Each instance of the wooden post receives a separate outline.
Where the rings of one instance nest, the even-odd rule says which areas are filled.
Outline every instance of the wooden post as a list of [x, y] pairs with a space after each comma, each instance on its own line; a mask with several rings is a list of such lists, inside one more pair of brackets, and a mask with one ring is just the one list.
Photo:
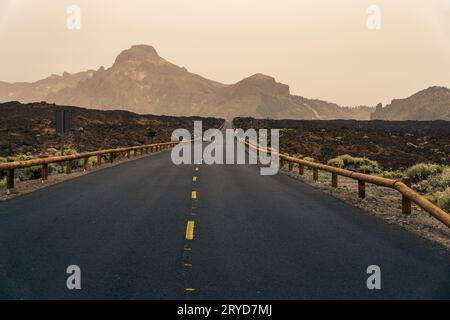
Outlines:
[[319, 172], [317, 168], [313, 168], [313, 180], [316, 181], [318, 180], [319, 176]]
[[42, 181], [44, 181], [48, 180], [48, 164], [43, 164], [42, 167], [41, 171]]
[[6, 175], [7, 181], [7, 191], [9, 194], [9, 190], [15, 189], [14, 188], [14, 169], [10, 169], [8, 170], [7, 171], [7, 177]]
[[333, 188], [337, 188], [338, 186], [338, 174], [336, 173], [332, 173], [332, 186]]
[[72, 172], [72, 161], [70, 160], [66, 162], [66, 174], [71, 174]]
[[302, 175], [304, 175], [304, 165], [303, 164], [299, 164], [298, 171], [299, 169], [299, 174]]
[[[402, 196], [402, 213], [406, 215], [410, 215], [412, 213], [412, 209], [411, 202], [408, 198], [403, 195]], [[406, 178], [402, 179], [402, 182], [408, 186], [409, 187], [411, 187], [411, 181], [409, 178]]]
[[101, 155], [97, 155], [97, 166], [100, 166], [102, 161], [101, 160]]
[[361, 180], [358, 180], [358, 194], [359, 198], [364, 199], [366, 197], [365, 182]]
[[131, 152], [129, 149], [126, 153], [126, 157], [129, 158], [131, 157]]
[[112, 151], [110, 154], [110, 163], [113, 163], [114, 159], [114, 154]]
[[84, 171], [87, 171], [89, 163], [89, 158], [84, 158], [83, 161], [83, 167]]
[[289, 171], [292, 171], [293, 169], [293, 162], [289, 162]]

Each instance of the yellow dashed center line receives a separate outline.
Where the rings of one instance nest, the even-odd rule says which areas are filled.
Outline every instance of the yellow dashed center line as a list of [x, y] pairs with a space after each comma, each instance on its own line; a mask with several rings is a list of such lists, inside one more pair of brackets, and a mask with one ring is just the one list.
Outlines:
[[[185, 239], [189, 241], [193, 241], [194, 239], [195, 220], [189, 220], [187, 223]], [[192, 204], [191, 213], [191, 219], [195, 219], [196, 213], [195, 214], [197, 199], [197, 191], [192, 191], [191, 195], [191, 199], [193, 200]], [[186, 283], [185, 282], [186, 288], [185, 289], [186, 293], [193, 293], [197, 290], [196, 289], [191, 287], [187, 287], [190, 284]], [[183, 265], [186, 268], [192, 268], [193, 264], [189, 262], [184, 262]], [[189, 244], [184, 246], [184, 251], [192, 251], [192, 249]], [[194, 174], [192, 179], [193, 183], [198, 181], [198, 174]], [[196, 165], [195, 170], [197, 172], [199, 171], [199, 167], [197, 166]], [[187, 273], [187, 269], [185, 269], [186, 271]]]
[[194, 238], [194, 232], [195, 222], [193, 221], [188, 221], [186, 231], [186, 239], [189, 240], [193, 240]]

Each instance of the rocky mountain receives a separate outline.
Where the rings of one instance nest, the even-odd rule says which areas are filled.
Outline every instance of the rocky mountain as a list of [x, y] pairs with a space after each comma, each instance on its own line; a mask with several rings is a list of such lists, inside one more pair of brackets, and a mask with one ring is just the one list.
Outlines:
[[33, 83], [0, 83], [0, 101], [8, 101], [15, 100], [23, 102], [44, 101], [61, 105], [70, 105], [107, 110], [122, 109], [143, 114], [186, 116], [194, 115], [219, 117], [230, 119], [240, 116], [249, 116], [258, 118], [289, 119], [368, 119], [373, 109], [368, 107], [344, 108], [332, 103], [319, 100], [313, 100], [290, 94], [289, 86], [276, 82], [273, 77], [257, 74], [243, 80], [235, 84], [227, 85], [206, 79], [172, 63], [160, 57], [153, 47], [145, 45], [138, 45], [120, 53], [111, 67], [106, 69], [102, 67], [95, 71], [88, 71], [71, 75], [66, 73], [62, 76], [55, 76]]
[[65, 72], [62, 76], [56, 75], [52, 75], [42, 80], [32, 83], [21, 82], [17, 83], [12, 83], [0, 82], [0, 102], [15, 101], [20, 101], [25, 103], [45, 100], [49, 95], [54, 94], [65, 88], [73, 88], [77, 86], [80, 81], [87, 79], [93, 76], [95, 70], [88, 70], [88, 71], [71, 74]]
[[450, 89], [443, 87], [434, 86], [419, 92], [405, 99], [394, 99], [390, 104], [383, 108], [381, 105], [378, 105], [375, 112], [371, 115], [371, 119], [376, 120], [428, 120], [445, 120], [450, 121]]

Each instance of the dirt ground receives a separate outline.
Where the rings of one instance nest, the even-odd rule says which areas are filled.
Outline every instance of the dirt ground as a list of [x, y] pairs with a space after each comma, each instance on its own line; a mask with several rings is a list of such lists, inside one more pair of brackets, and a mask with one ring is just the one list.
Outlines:
[[[212, 118], [142, 115], [120, 110], [106, 111], [67, 106], [63, 108], [70, 110], [72, 114], [72, 130], [65, 135], [66, 148], [81, 152], [85, 152], [131, 146], [170, 141], [173, 130], [182, 128], [193, 131], [193, 120], [201, 120], [205, 129], [219, 127], [224, 120]], [[0, 104], [0, 157], [7, 157], [22, 154], [39, 155], [48, 153], [48, 149], [60, 150], [60, 139], [55, 129], [55, 110], [61, 107], [52, 104], [40, 103], [23, 104], [13, 103]], [[157, 136], [152, 140], [147, 134], [153, 130]]]
[[312, 171], [305, 168], [305, 173], [303, 176], [299, 175], [297, 167], [294, 167], [293, 171], [289, 171], [286, 165], [281, 172], [308, 184], [315, 188], [362, 209], [382, 219], [391, 224], [396, 224], [422, 237], [437, 243], [449, 250], [450, 250], [450, 229], [419, 207], [413, 204], [411, 215], [403, 215], [401, 209], [401, 195], [395, 190], [368, 184], [366, 186], [366, 199], [359, 199], [358, 194], [358, 181], [343, 177], [339, 177], [339, 186], [335, 190], [331, 185], [331, 174], [320, 172], [318, 181], [314, 181], [312, 175]]
[[246, 130], [250, 128], [259, 129], [268, 129], [275, 128], [280, 129], [280, 149], [284, 152], [313, 158], [322, 163], [341, 155], [348, 154], [355, 157], [366, 157], [379, 163], [381, 170], [403, 170], [417, 163], [428, 162], [450, 165], [450, 122], [442, 121], [362, 121], [342, 120], [320, 121], [292, 120], [261, 120], [249, 118], [239, 118], [234, 120], [234, 126]]

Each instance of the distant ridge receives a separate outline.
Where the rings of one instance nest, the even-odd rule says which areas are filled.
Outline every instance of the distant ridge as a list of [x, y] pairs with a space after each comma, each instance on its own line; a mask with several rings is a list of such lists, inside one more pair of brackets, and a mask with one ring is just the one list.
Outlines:
[[[227, 85], [204, 78], [172, 63], [159, 56], [154, 47], [146, 45], [135, 45], [119, 54], [111, 67], [107, 68], [101, 67], [97, 70], [90, 70], [74, 74], [65, 73], [61, 76], [53, 75], [45, 79], [32, 83], [12, 83], [0, 82], [0, 102], [17, 101], [24, 103], [44, 101], [61, 105], [70, 105], [107, 110], [121, 109], [143, 114], [183, 116], [209, 116], [230, 119], [237, 117], [246, 117], [280, 119], [324, 119], [347, 119], [368, 120], [375, 109], [367, 107], [347, 108], [329, 102], [292, 95], [288, 85], [279, 83], [271, 76], [262, 74], [255, 74], [234, 84]], [[372, 117], [389, 117], [388, 108], [378, 111]], [[446, 101], [431, 101], [427, 104], [434, 103], [445, 109]], [[432, 117], [439, 117], [439, 110]], [[415, 119], [413, 113], [410, 118]]]
[[419, 92], [405, 99], [398, 99], [392, 100], [391, 104], [387, 105], [385, 108], [377, 107], [376, 111], [372, 114], [371, 119], [376, 120], [445, 120], [450, 121], [450, 89], [443, 87], [433, 86]]

